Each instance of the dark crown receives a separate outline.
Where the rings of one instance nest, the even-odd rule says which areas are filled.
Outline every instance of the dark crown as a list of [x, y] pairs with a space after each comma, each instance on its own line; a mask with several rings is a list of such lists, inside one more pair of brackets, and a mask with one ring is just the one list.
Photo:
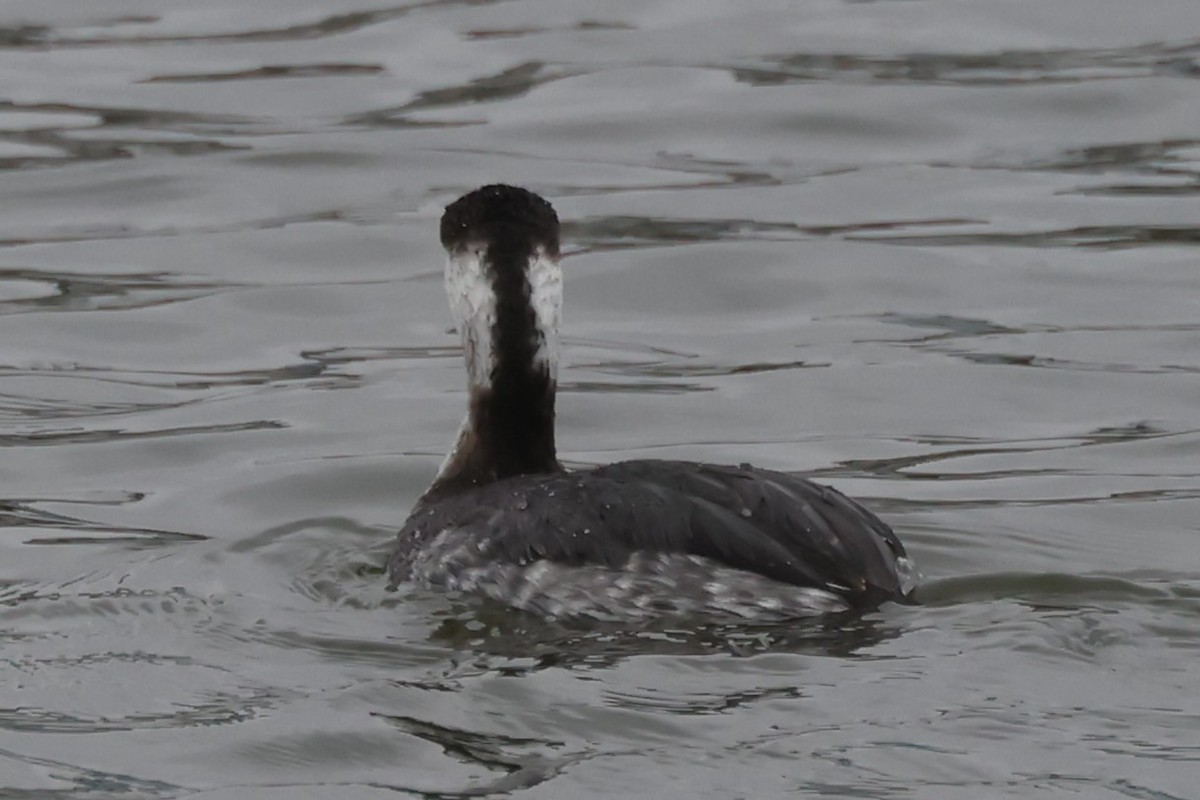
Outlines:
[[559, 249], [559, 222], [552, 205], [540, 196], [523, 188], [500, 184], [482, 187], [462, 196], [447, 206], [441, 220], [440, 231], [441, 242], [448, 251], [462, 250], [472, 244], [527, 248], [530, 252], [540, 246], [551, 256], [557, 256]]

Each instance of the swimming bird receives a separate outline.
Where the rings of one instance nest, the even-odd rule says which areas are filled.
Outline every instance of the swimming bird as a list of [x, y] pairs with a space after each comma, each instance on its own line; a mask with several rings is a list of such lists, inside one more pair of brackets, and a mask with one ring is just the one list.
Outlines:
[[467, 373], [468, 410], [455, 442], [430, 487], [418, 501], [399, 534], [388, 564], [391, 588], [410, 582], [427, 588], [480, 594], [522, 610], [553, 618], [586, 617], [621, 620], [680, 615], [769, 620], [871, 608], [908, 598], [915, 584], [913, 565], [892, 529], [862, 505], [834, 489], [782, 472], [752, 467], [665, 460], [632, 460], [581, 470], [566, 470], [558, 460], [555, 442], [555, 412], [562, 291], [558, 218], [551, 204], [530, 190], [506, 185], [488, 185], [464, 195], [446, 207], [440, 226], [441, 242], [448, 254], [444, 283], [461, 338]]

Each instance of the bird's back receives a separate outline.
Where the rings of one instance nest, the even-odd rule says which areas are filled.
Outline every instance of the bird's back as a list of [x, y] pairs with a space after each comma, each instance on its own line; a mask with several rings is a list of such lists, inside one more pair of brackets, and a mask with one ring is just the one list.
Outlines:
[[[393, 584], [408, 580], [447, 588], [477, 589], [514, 605], [546, 611], [544, 594], [551, 586], [558, 595], [573, 589], [571, 579], [590, 585], [580, 591], [592, 598], [644, 590], [658, 595], [664, 611], [673, 608], [669, 593], [738, 591], [749, 600], [773, 607], [790, 597], [821, 598], [819, 612], [835, 601], [847, 608], [870, 608], [888, 600], [903, 600], [911, 585], [910, 567], [902, 544], [888, 526], [863, 507], [834, 489], [783, 473], [762, 469], [671, 461], [643, 460], [616, 463], [585, 471], [518, 476], [451, 494], [423, 498], [403, 528], [388, 567]], [[673, 606], [706, 610], [712, 603], [681, 602]], [[558, 602], [559, 613], [569, 608]]]

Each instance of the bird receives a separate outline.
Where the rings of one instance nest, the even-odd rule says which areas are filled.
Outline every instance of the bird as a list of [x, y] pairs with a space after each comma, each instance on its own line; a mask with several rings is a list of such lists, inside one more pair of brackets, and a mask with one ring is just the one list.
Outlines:
[[439, 234], [448, 256], [444, 273], [445, 289], [461, 340], [467, 375], [467, 412], [455, 441], [428, 490], [419, 498], [400, 532], [387, 563], [390, 589], [409, 583], [428, 589], [485, 596], [508, 606], [549, 618], [590, 618], [615, 621], [695, 615], [718, 619], [771, 620], [871, 610], [889, 601], [910, 602], [916, 582], [916, 570], [896, 532], [864, 506], [833, 488], [783, 472], [749, 466], [643, 458], [570, 471], [559, 462], [555, 441], [555, 410], [563, 291], [558, 216], [549, 201], [524, 188], [494, 183], [471, 191], [446, 206]]

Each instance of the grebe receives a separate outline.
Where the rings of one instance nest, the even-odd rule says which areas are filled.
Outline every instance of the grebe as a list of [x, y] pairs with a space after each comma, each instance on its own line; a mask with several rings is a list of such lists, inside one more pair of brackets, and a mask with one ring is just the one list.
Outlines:
[[907, 600], [915, 581], [912, 566], [894, 532], [874, 514], [836, 490], [780, 472], [750, 467], [661, 460], [626, 461], [581, 471], [566, 471], [556, 457], [554, 420], [562, 291], [558, 217], [549, 202], [524, 188], [492, 184], [466, 194], [446, 207], [440, 226], [441, 241], [449, 255], [444, 282], [462, 340], [468, 376], [469, 407], [454, 446], [403, 527], [388, 563], [391, 588], [408, 581], [430, 588], [477, 593], [542, 616], [623, 619], [689, 614], [769, 620], [875, 607], [888, 600]]

